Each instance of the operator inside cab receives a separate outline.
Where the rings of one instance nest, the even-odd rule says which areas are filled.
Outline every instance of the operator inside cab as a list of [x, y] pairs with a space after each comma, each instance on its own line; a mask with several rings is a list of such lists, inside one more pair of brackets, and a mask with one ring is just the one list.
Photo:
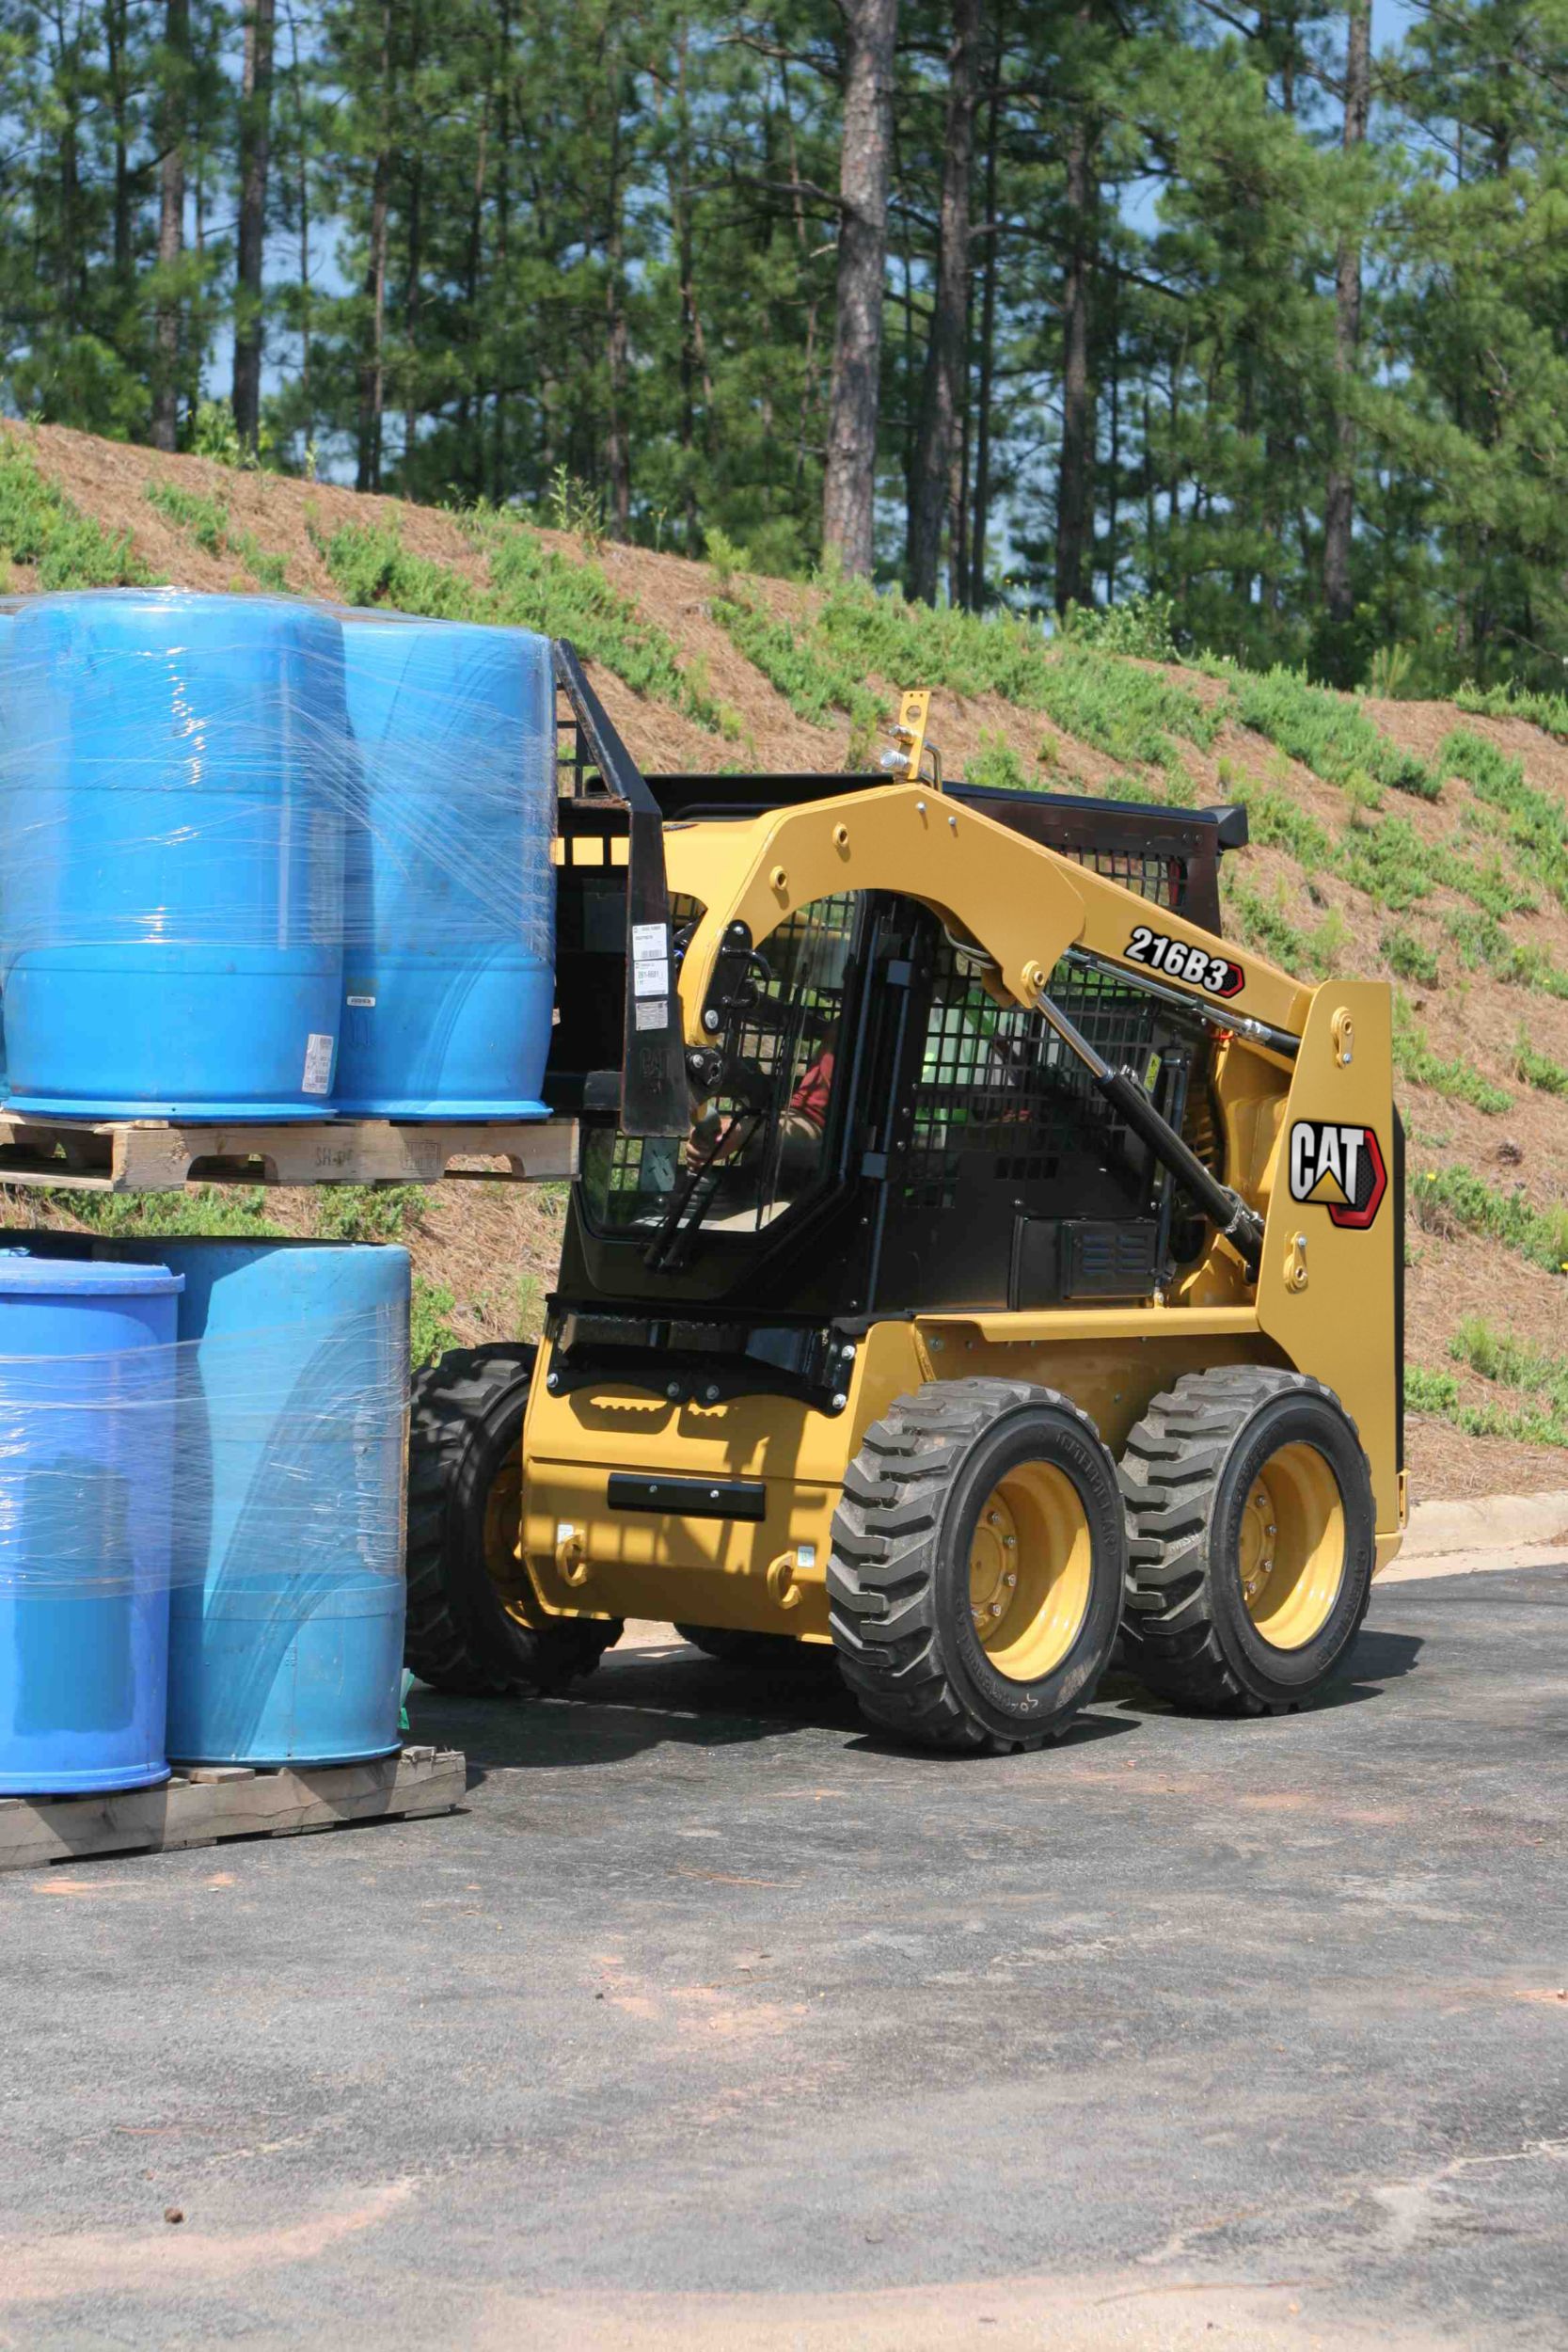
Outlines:
[[800, 1190], [815, 1173], [820, 1161], [834, 1081], [839, 1024], [830, 1022], [777, 1119], [776, 1130], [767, 1117], [743, 1109], [736, 1111], [710, 1108], [696, 1120], [687, 1146], [687, 1165], [695, 1170], [729, 1165], [738, 1169], [761, 1167], [769, 1157], [770, 1133], [776, 1133], [774, 1162], [781, 1189], [788, 1194]]

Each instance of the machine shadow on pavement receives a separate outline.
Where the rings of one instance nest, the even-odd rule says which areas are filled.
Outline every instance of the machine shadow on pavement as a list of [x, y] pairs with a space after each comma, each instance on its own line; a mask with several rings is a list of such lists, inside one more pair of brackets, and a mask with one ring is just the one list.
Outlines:
[[[541, 1698], [463, 1700], [419, 1686], [410, 1701], [413, 1737], [465, 1748], [474, 1786], [493, 1771], [550, 1770], [617, 1763], [667, 1744], [714, 1751], [812, 1731], [842, 1735], [844, 1746], [860, 1752], [893, 1752], [897, 1744], [869, 1732], [829, 1661], [754, 1668], [710, 1660], [673, 1638], [668, 1645], [634, 1647], [608, 1658], [591, 1682], [562, 1694]], [[1379, 1629], [1362, 1632], [1345, 1673], [1318, 1695], [1309, 1712], [1335, 1710], [1379, 1698], [1386, 1684], [1414, 1671], [1423, 1641], [1418, 1636]], [[1143, 1718], [1165, 1720], [1203, 1733], [1209, 1719], [1182, 1715], [1123, 1669], [1112, 1668], [1093, 1706], [1053, 1747], [1062, 1750], [1135, 1730]], [[924, 1758], [948, 1770], [966, 1761], [961, 1756]]]

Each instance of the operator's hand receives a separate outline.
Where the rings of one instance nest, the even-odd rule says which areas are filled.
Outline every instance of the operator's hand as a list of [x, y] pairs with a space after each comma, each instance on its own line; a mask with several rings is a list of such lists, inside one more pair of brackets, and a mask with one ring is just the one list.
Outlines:
[[730, 1157], [739, 1148], [742, 1138], [741, 1123], [735, 1116], [708, 1113], [694, 1128], [687, 1143], [686, 1157], [689, 1169], [699, 1169], [720, 1164]]

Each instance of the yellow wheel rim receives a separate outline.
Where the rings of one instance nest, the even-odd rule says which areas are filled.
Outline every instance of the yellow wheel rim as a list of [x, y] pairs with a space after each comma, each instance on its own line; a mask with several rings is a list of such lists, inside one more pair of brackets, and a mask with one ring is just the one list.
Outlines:
[[529, 1625], [522, 1598], [527, 1581], [521, 1555], [523, 1484], [521, 1435], [498, 1469], [486, 1497], [483, 1526], [483, 1563], [502, 1608], [518, 1625]]
[[1240, 1534], [1239, 1566], [1243, 1599], [1256, 1631], [1271, 1647], [1297, 1650], [1312, 1640], [1328, 1621], [1344, 1582], [1346, 1561], [1345, 1512], [1338, 1482], [1326, 1458], [1310, 1444], [1294, 1442], [1269, 1456], [1247, 1497]]
[[1024, 1462], [1001, 1479], [982, 1502], [970, 1545], [970, 1604], [975, 1630], [992, 1666], [1010, 1680], [1031, 1683], [1054, 1670], [1069, 1653], [1087, 1614], [1092, 1582], [1092, 1536], [1078, 1490], [1065, 1473], [1045, 1462]]

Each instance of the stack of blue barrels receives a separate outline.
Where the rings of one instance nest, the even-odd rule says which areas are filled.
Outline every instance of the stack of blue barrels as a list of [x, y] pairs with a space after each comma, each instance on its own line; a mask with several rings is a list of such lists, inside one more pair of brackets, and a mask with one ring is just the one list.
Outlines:
[[[554, 719], [547, 642], [529, 633], [332, 612], [291, 602], [135, 592], [44, 596], [0, 612], [0, 961], [7, 1106], [40, 1118], [486, 1120], [541, 1118], [553, 996]], [[11, 1234], [0, 1241], [0, 1794], [68, 1794], [154, 1785], [182, 1763], [324, 1766], [389, 1755], [399, 1746], [410, 1266], [399, 1248]]]
[[8, 1105], [34, 1116], [266, 1120], [352, 1115], [420, 1120], [538, 1119], [553, 999], [554, 718], [548, 641], [526, 631], [323, 610], [289, 601], [130, 591], [41, 596], [0, 617], [0, 981], [6, 1022]]

